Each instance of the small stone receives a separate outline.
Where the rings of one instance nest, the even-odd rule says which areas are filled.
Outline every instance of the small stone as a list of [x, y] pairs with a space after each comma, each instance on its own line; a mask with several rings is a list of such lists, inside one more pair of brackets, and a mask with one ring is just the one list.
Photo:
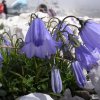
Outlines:
[[94, 89], [94, 86], [90, 80], [88, 81], [87, 81], [84, 87], [86, 89], [92, 89], [90, 90]]
[[65, 97], [60, 98], [59, 100], [72, 100], [72, 96], [71, 98], [69, 98], [65, 96]]
[[40, 93], [30, 93], [30, 94], [23, 96], [20, 97], [15, 100], [53, 100], [49, 95]]
[[72, 97], [70, 89], [66, 89], [64, 93], [64, 96], [68, 98], [71, 98]]
[[61, 99], [60, 97], [60, 100], [73, 100], [72, 97], [70, 89], [66, 89], [64, 93], [64, 95]]
[[97, 94], [93, 94], [91, 95], [92, 99], [93, 100], [100, 100], [100, 99]]
[[71, 99], [74, 100], [86, 100], [78, 96], [75, 96]]
[[75, 94], [80, 97], [84, 98], [86, 100], [90, 100], [91, 98], [91, 96], [88, 91], [82, 90], [84, 91], [76, 91]]

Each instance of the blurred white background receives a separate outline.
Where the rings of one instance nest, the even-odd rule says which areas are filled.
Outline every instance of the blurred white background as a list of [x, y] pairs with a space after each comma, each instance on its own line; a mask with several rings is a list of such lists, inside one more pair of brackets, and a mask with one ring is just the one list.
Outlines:
[[[96, 17], [100, 17], [100, 0], [27, 0], [28, 2], [28, 8], [31, 10], [35, 10], [38, 5], [42, 3], [46, 4], [46, 6], [47, 4], [49, 8], [53, 8], [57, 13], [58, 14], [63, 16], [64, 15], [70, 15], [83, 16]], [[15, 0], [6, 0], [7, 2], [7, 6], [10, 7], [11, 5]], [[1, 1], [3, 0], [0, 0]]]

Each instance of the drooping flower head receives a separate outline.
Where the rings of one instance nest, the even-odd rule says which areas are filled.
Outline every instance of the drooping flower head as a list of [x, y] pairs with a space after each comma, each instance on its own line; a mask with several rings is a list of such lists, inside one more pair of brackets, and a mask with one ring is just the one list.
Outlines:
[[44, 22], [39, 18], [37, 18], [33, 20], [30, 26], [26, 35], [25, 42], [25, 43], [24, 47], [20, 50], [25, 53], [28, 58], [32, 58], [34, 56], [38, 57], [43, 58], [50, 56], [52, 55], [50, 54], [55, 54], [56, 52], [56, 46], [55, 42], [52, 38], [50, 33], [49, 32], [46, 28]]
[[100, 49], [96, 48], [91, 52], [94, 57], [98, 60], [100, 60]]
[[90, 20], [88, 20], [83, 27], [82, 27], [80, 32], [79, 33], [79, 34], [81, 37], [83, 41], [87, 48], [91, 50], [91, 51], [95, 49], [95, 48], [99, 48], [100, 50], [100, 24], [92, 21]]
[[4, 42], [5, 45], [10, 46], [11, 46], [11, 44], [9, 40], [4, 36], [3, 38]]
[[89, 70], [96, 65], [97, 65], [97, 60], [91, 53], [90, 51], [89, 53], [89, 51], [85, 46], [81, 45], [79, 47], [75, 48], [76, 57], [79, 62], [81, 63], [82, 67], [86, 69], [87, 71], [91, 71]]
[[83, 73], [82, 68], [82, 67], [78, 61], [75, 61], [72, 63], [72, 67], [76, 80], [79, 87], [84, 87], [84, 86], [86, 83], [86, 78]]
[[10, 41], [7, 37], [8, 36], [4, 36], [2, 33], [0, 36], [0, 37], [2, 41], [1, 44], [3, 46], [8, 46], [8, 47], [8, 48], [2, 48], [3, 52], [4, 50], [9, 56], [11, 49], [12, 48], [9, 48], [9, 46], [11, 46], [11, 42]]
[[[64, 23], [60, 22], [57, 26], [57, 27], [53, 35], [53, 38], [59, 42], [63, 42], [61, 41], [61, 34], [64, 40], [66, 44], [67, 42], [68, 44], [68, 34], [73, 34], [72, 30], [68, 27], [69, 26]], [[60, 36], [60, 39], [57, 40], [57, 38], [59, 38]]]
[[0, 37], [2, 41], [1, 45], [2, 43], [2, 45], [11, 46], [11, 44], [10, 39], [6, 38], [8, 37], [2, 34], [0, 34]]
[[51, 81], [52, 89], [54, 93], [60, 93], [62, 90], [62, 82], [59, 69], [55, 68], [52, 68], [51, 73]]

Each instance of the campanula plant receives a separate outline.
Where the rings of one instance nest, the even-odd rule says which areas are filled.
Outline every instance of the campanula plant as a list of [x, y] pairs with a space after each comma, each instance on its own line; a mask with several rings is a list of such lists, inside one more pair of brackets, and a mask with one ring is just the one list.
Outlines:
[[[3, 87], [7, 92], [17, 96], [27, 94], [31, 92], [40, 92], [44, 93], [53, 94], [52, 92], [56, 93], [57, 94], [61, 94], [66, 90], [64, 89], [69, 88], [74, 91], [79, 87], [83, 88], [86, 84], [87, 78], [84, 74], [83, 69], [87, 70], [85, 71], [90, 71], [93, 67], [97, 67], [97, 60], [96, 56], [99, 52], [99, 41], [98, 41], [100, 36], [99, 33], [99, 24], [97, 24], [91, 21], [87, 21], [83, 23], [83, 20], [80, 20], [80, 19], [73, 16], [68, 16], [62, 20], [58, 22], [56, 22], [58, 26], [51, 28], [48, 29], [53, 21], [45, 23], [42, 18], [38, 18], [36, 15], [36, 18], [33, 18], [32, 22], [31, 22], [25, 38], [25, 40], [22, 44], [19, 40], [19, 43], [17, 39], [16, 43], [11, 43], [13, 42], [10, 37], [10, 40], [5, 39], [0, 39], [0, 45], [4, 42], [6, 46], [0, 46], [7, 49], [11, 48], [10, 53], [9, 55], [6, 54], [4, 50], [0, 49], [0, 64], [2, 64], [2, 68], [0, 70], [1, 74], [0, 75], [0, 82], [2, 83]], [[66, 23], [65, 19], [69, 18], [71, 17], [75, 18], [78, 22], [80, 26], [79, 27], [71, 24]], [[77, 30], [77, 34], [75, 34], [74, 30]], [[53, 63], [54, 59], [56, 63]], [[46, 25], [47, 23], [48, 27]], [[54, 66], [56, 67], [51, 67]]]
[[[69, 41], [68, 41], [68, 34], [73, 34], [73, 31], [69, 27], [67, 24], [60, 21], [58, 24], [53, 34], [53, 39], [57, 41], [58, 44], [60, 44], [58, 46], [60, 45], [61, 46], [63, 43], [68, 44]], [[62, 42], [64, 42], [62, 43]]]
[[95, 48], [99, 48], [100, 50], [100, 40], [99, 42], [100, 38], [100, 24], [95, 22], [91, 20], [87, 20], [89, 21], [86, 21], [84, 25], [82, 26], [80, 31], [79, 34], [81, 37], [83, 41], [87, 48], [91, 50], [92, 52]]
[[75, 52], [77, 60], [82, 64], [80, 65], [84, 68], [88, 71], [90, 71], [96, 64], [97, 66], [97, 61], [95, 57], [90, 53], [92, 52], [89, 52], [89, 51], [85, 46], [81, 45], [80, 46], [75, 48]]
[[56, 53], [56, 43], [52, 38], [50, 32], [47, 30], [45, 25], [43, 21], [41, 21], [43, 20], [39, 18], [35, 18], [32, 22], [29, 28], [25, 39], [25, 43], [21, 50], [21, 52], [25, 53], [28, 58], [32, 58], [34, 56], [41, 58], [43, 58], [50, 57], [51, 55]]
[[54, 67], [53, 67], [51, 71], [51, 81], [52, 89], [54, 93], [60, 93], [62, 90], [62, 82], [59, 69]]
[[74, 74], [75, 75], [78, 86], [82, 88], [85, 86], [86, 82], [86, 78], [84, 74], [83, 73], [83, 69], [81, 65], [78, 61], [73, 61], [72, 63], [72, 67]]

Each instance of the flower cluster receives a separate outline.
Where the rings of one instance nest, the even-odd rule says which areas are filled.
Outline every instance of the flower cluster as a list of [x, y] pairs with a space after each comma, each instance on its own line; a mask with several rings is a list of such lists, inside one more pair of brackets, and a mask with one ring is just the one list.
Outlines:
[[[46, 26], [45, 22], [42, 19], [35, 17], [31, 23], [25, 38], [24, 44], [20, 50], [21, 52], [21, 54], [25, 54], [27, 58], [32, 59], [30, 58], [34, 57], [42, 59], [56, 59], [56, 56], [62, 57], [60, 58], [67, 61], [70, 63], [71, 63], [72, 70], [76, 79], [78, 86], [82, 88], [86, 83], [86, 78], [83, 72], [83, 69], [87, 70], [85, 71], [90, 71], [93, 67], [97, 67], [98, 65], [97, 61], [100, 59], [95, 56], [95, 55], [100, 53], [100, 24], [97, 23], [91, 20], [85, 21], [82, 20], [73, 16], [69, 16], [69, 17], [67, 17], [61, 21], [61, 20], [55, 25], [56, 27], [52, 29], [55, 31], [49, 31], [49, 30]], [[61, 79], [59, 66], [56, 66], [56, 63], [52, 63], [53, 68], [51, 70], [51, 83], [52, 89], [54, 93], [60, 93], [62, 90], [63, 86], [62, 79]], [[76, 18], [80, 25], [79, 27], [74, 25], [68, 24], [66, 23], [65, 19], [69, 18], [70, 17], [71, 17]], [[6, 45], [10, 45], [9, 44], [4, 38]], [[2, 57], [0, 54], [0, 62], [2, 61]], [[77, 31], [77, 35], [74, 31], [75, 28]], [[82, 42], [80, 40], [81, 38]], [[73, 28], [71, 27], [74, 27], [74, 29]], [[95, 51], [95, 54], [94, 53]]]
[[[81, 24], [81, 29], [80, 27], [79, 31], [78, 36], [76, 36], [75, 35], [71, 29], [64, 21], [60, 21], [57, 26], [52, 36], [46, 27], [44, 23], [40, 18], [37, 18], [32, 21], [32, 22], [26, 36], [25, 43], [22, 49], [20, 50], [24, 53], [25, 53], [28, 58], [32, 58], [34, 56], [42, 58], [49, 58], [52, 56], [50, 55], [55, 55], [57, 51], [57, 46], [58, 48], [58, 50], [61, 49], [64, 55], [68, 53], [67, 51], [70, 51], [70, 54], [72, 54], [72, 49], [70, 48], [74, 48], [74, 55], [69, 55], [73, 57], [72, 61], [72, 65], [73, 71], [75, 75], [76, 79], [77, 82], [80, 87], [84, 87], [85, 83], [86, 83], [86, 79], [83, 73], [83, 69], [85, 69], [88, 71], [90, 71], [93, 67], [97, 65], [97, 60], [92, 53], [92, 51], [96, 48], [100, 49], [100, 44], [99, 40], [100, 36], [100, 24], [98, 24], [94, 22], [89, 20], [90, 21], [83, 22], [79, 19], [77, 18], [80, 24]], [[52, 88], [55, 93], [60, 93], [62, 89], [62, 85], [60, 73], [58, 68], [52, 68], [51, 74]], [[80, 37], [77, 37], [80, 36], [83, 42], [83, 44], [79, 43], [81, 42], [76, 39]], [[64, 50], [62, 49], [66, 48], [65, 52], [63, 52]], [[69, 57], [66, 58], [69, 60], [72, 60], [67, 58], [71, 57]]]
[[52, 55], [50, 54], [55, 54], [56, 52], [56, 43], [52, 38], [50, 33], [46, 28], [44, 23], [40, 18], [36, 18], [36, 20], [35, 18], [31, 24], [26, 36], [25, 40], [25, 44], [23, 48], [20, 50], [25, 53], [28, 58], [32, 58], [34, 56], [41, 58], [51, 57], [50, 56]]

